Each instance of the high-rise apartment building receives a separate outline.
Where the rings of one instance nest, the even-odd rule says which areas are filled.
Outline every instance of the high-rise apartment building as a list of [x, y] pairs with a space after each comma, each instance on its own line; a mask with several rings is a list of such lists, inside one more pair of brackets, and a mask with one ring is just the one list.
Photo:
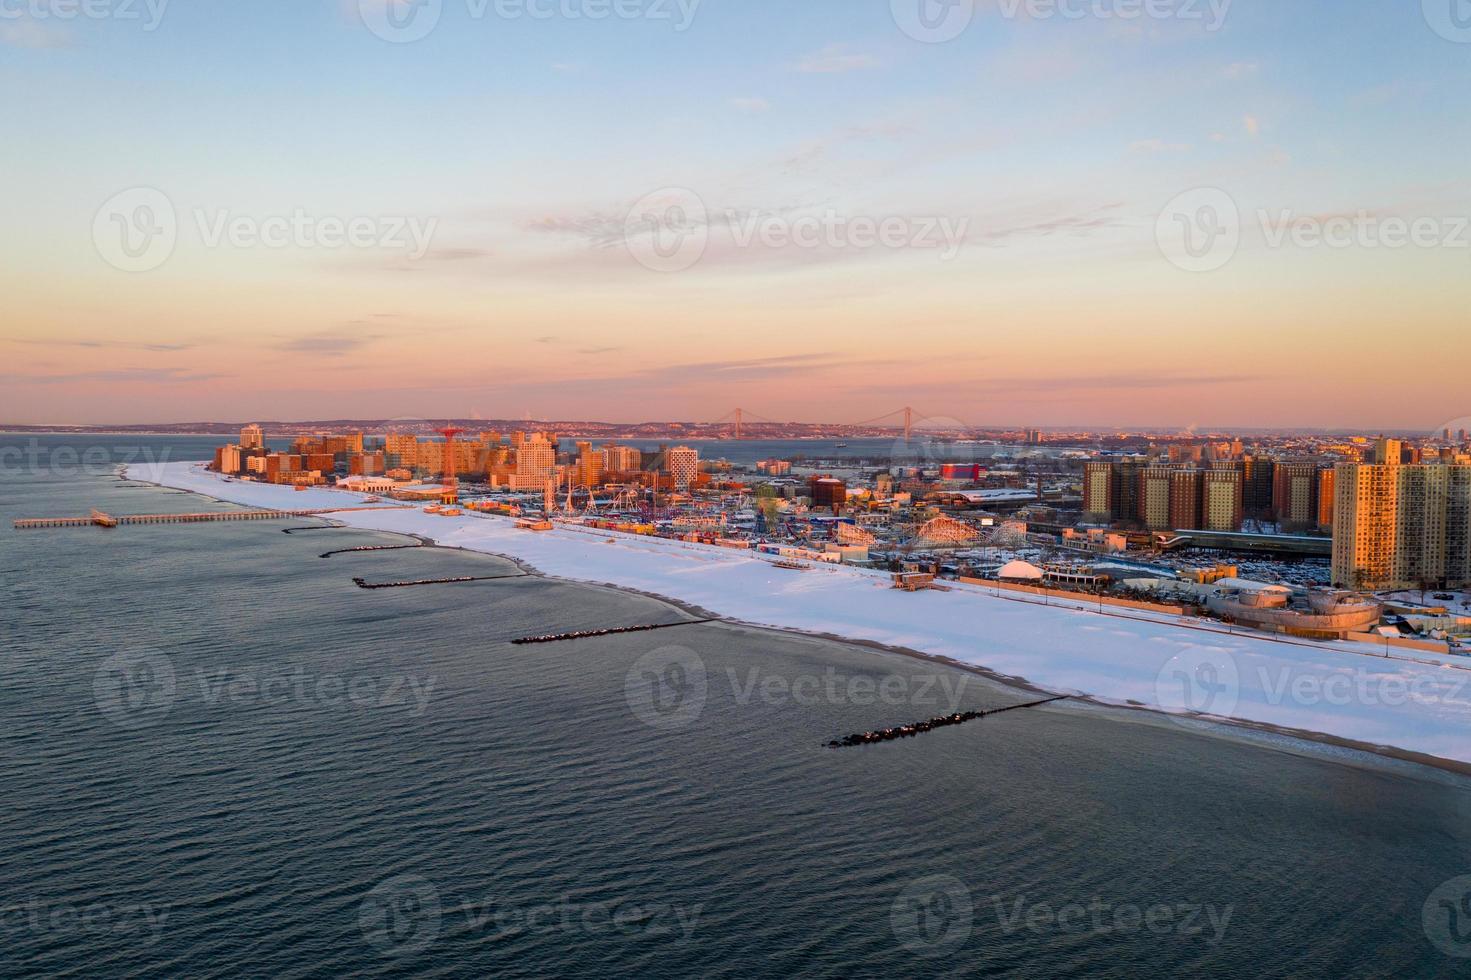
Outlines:
[[576, 444], [578, 453], [575, 479], [578, 485], [590, 487], [599, 486], [602, 482], [604, 459], [602, 452], [594, 450], [591, 442], [580, 441]]
[[1202, 478], [1201, 471], [1194, 469], [1176, 469], [1170, 473], [1170, 493], [1169, 516], [1170, 527], [1176, 529], [1197, 529], [1201, 527], [1201, 513], [1200, 509]]
[[251, 424], [242, 428], [240, 434], [240, 447], [246, 450], [263, 448], [263, 430], [259, 424]]
[[637, 448], [610, 443], [606, 443], [601, 450], [605, 470], [610, 472], [623, 473], [632, 473], [642, 469], [642, 453]]
[[1272, 515], [1274, 486], [1274, 460], [1260, 455], [1248, 455], [1243, 458], [1243, 509], [1245, 517], [1259, 521], [1270, 520]]
[[1121, 460], [1118, 466], [1117, 485], [1118, 501], [1115, 513], [1116, 518], [1131, 521], [1138, 520], [1140, 508], [1140, 476], [1146, 464], [1141, 457]]
[[1203, 473], [1202, 496], [1202, 527], [1207, 530], [1220, 531], [1239, 531], [1242, 525], [1243, 513], [1243, 470], [1233, 467], [1215, 466]]
[[1120, 459], [1095, 460], [1084, 463], [1083, 496], [1084, 520], [1091, 523], [1108, 524], [1121, 520], [1128, 521], [1142, 520], [1141, 489], [1142, 474], [1145, 466], [1140, 456]]
[[1319, 468], [1318, 477], [1317, 530], [1323, 533], [1332, 533], [1333, 521], [1335, 494], [1335, 469], [1330, 466]]
[[676, 488], [684, 490], [694, 484], [699, 468], [699, 459], [698, 450], [685, 446], [677, 446], [667, 450], [667, 467]]
[[[1332, 576], [1335, 585], [1348, 588], [1393, 589], [1424, 587], [1464, 587], [1471, 584], [1471, 465], [1411, 465], [1387, 464], [1339, 464], [1335, 472]], [[1396, 458], [1396, 452], [1385, 452], [1384, 458]]]
[[412, 469], [419, 465], [418, 444], [418, 437], [412, 434], [394, 433], [388, 433], [385, 437], [385, 451], [389, 467]]
[[1272, 515], [1274, 520], [1286, 531], [1301, 531], [1316, 527], [1318, 512], [1318, 464], [1311, 462], [1279, 462], [1275, 465]]
[[[421, 440], [416, 443], [414, 467], [430, 475], [443, 476], [448, 474], [445, 457], [446, 442], [435, 440]], [[465, 475], [484, 471], [483, 449], [477, 442], [467, 441], [454, 441], [455, 474]]]
[[224, 474], [238, 474], [241, 470], [242, 446], [227, 445], [222, 447], [219, 456], [219, 471]]
[[1114, 461], [1088, 461], [1084, 465], [1083, 492], [1083, 518], [1084, 522], [1106, 524], [1112, 522], [1118, 512], [1118, 467]]
[[1141, 471], [1139, 481], [1138, 517], [1147, 530], [1165, 530], [1171, 528], [1171, 468], [1164, 466], [1148, 466]]
[[556, 469], [556, 445], [544, 433], [532, 433], [528, 435], [514, 433], [512, 442], [515, 447], [515, 480], [512, 485], [518, 488], [541, 487]]

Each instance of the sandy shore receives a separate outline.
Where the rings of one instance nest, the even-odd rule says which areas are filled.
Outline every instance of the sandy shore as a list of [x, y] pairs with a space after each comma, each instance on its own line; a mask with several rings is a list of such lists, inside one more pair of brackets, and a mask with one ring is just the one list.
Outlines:
[[[1161, 709], [1145, 698], [1132, 695], [1131, 687], [1138, 688], [1137, 677], [1126, 678], [1135, 683], [1106, 685], [1117, 688], [1102, 696], [1084, 686], [1089, 671], [1083, 670], [1076, 678], [1068, 676], [1069, 683], [1060, 684], [1038, 676], [1030, 670], [1002, 669], [994, 661], [1017, 658], [995, 655], [989, 647], [984, 654], [991, 663], [978, 662], [938, 651], [928, 641], [924, 646], [868, 636], [850, 634], [838, 629], [770, 621], [759, 621], [664, 591], [635, 584], [639, 574], [629, 574], [623, 582], [596, 574], [600, 567], [617, 571], [621, 579], [624, 571], [635, 572], [635, 568], [617, 560], [579, 563], [576, 574], [565, 574], [542, 567], [524, 554], [510, 554], [496, 546], [502, 543], [515, 544], [520, 551], [547, 552], [564, 565], [563, 552], [569, 549], [581, 549], [575, 553], [600, 559], [617, 558], [625, 553], [624, 543], [594, 535], [568, 533], [568, 539], [561, 551], [552, 548], [558, 531], [535, 535], [530, 532], [508, 531], [509, 523], [478, 517], [452, 523], [445, 529], [449, 536], [436, 536], [445, 519], [428, 518], [414, 510], [378, 511], [364, 514], [351, 521], [333, 518], [333, 522], [363, 529], [403, 535], [436, 546], [483, 553], [509, 562], [527, 573], [583, 587], [605, 588], [622, 593], [646, 597], [666, 604], [694, 618], [716, 620], [733, 628], [776, 632], [851, 645], [856, 647], [942, 665], [979, 676], [1000, 687], [1021, 695], [1035, 692], [1043, 695], [1068, 694], [1091, 710], [1104, 709], [1104, 713], [1125, 721], [1130, 713], [1147, 714], [1152, 720], [1169, 718], [1197, 720], [1206, 724], [1188, 726], [1208, 733], [1218, 725], [1217, 733], [1229, 737], [1242, 737], [1249, 733], [1259, 733], [1360, 752], [1382, 758], [1428, 766], [1459, 775], [1471, 775], [1471, 758], [1453, 758], [1431, 751], [1421, 751], [1415, 743], [1427, 740], [1407, 737], [1384, 740], [1357, 737], [1354, 728], [1383, 728], [1383, 718], [1368, 718], [1374, 724], [1364, 724], [1359, 715], [1372, 714], [1361, 705], [1341, 717], [1349, 723], [1340, 727], [1350, 730], [1323, 732], [1291, 723], [1297, 720], [1290, 712], [1276, 712], [1286, 718], [1260, 717], [1243, 717], [1241, 711], [1230, 717], [1211, 715], [1193, 715]], [[1069, 642], [1076, 643], [1079, 636], [1087, 638], [1087, 630], [1100, 631], [1074, 615], [1095, 617], [1081, 610], [1038, 609], [1020, 610], [1026, 617], [1047, 616], [1044, 640], [1066, 636]], [[690, 568], [676, 568], [674, 574], [684, 574], [689, 570], [701, 576], [713, 571], [723, 574], [735, 565], [756, 566], [764, 563], [725, 554], [700, 554], [683, 551], [669, 551], [663, 561], [685, 562]], [[1463, 735], [1471, 739], [1471, 710], [1460, 714], [1460, 703], [1447, 698], [1438, 705], [1439, 712], [1429, 712], [1425, 718], [1457, 734], [1457, 745]], [[225, 503], [247, 503], [247, 500], [228, 501], [193, 484], [215, 479], [207, 474], [191, 473], [184, 467], [163, 475], [169, 482], [145, 481], [161, 486], [187, 490]], [[1177, 637], [1190, 631], [1160, 624], [1140, 624], [1130, 628], [1151, 634], [1128, 638], [1139, 652], [1148, 651], [1147, 642], [1159, 642], [1167, 636], [1170, 644], [1182, 643]], [[815, 592], [810, 586], [818, 585], [825, 591], [832, 589], [832, 575], [823, 580], [820, 570], [802, 576], [792, 575], [774, 580], [766, 586], [798, 590], [805, 598]], [[757, 603], [750, 594], [743, 594], [744, 605], [760, 609], [763, 620], [770, 614], [773, 620], [782, 617], [781, 599], [773, 593], [770, 603]], [[266, 492], [280, 489], [263, 485], [229, 484], [244, 498], [255, 496], [267, 497]], [[1406, 719], [1410, 727], [1404, 731], [1412, 733], [1422, 720], [1419, 715], [1401, 710], [1388, 720]], [[320, 500], [328, 499], [341, 504], [344, 496], [338, 491], [319, 491], [319, 500], [301, 501], [308, 506], [320, 506]], [[966, 602], [989, 602], [991, 606], [980, 611], [994, 620], [992, 609], [998, 606], [1017, 607], [1015, 603], [996, 603], [994, 599], [967, 597]], [[1058, 711], [1079, 710], [1061, 702], [1038, 710]], [[1254, 646], [1243, 646], [1254, 656], [1260, 656], [1259, 649], [1270, 648], [1271, 644], [1259, 643]], [[421, 522], [435, 532], [392, 526]], [[842, 599], [855, 613], [863, 611], [849, 594]], [[1396, 664], [1393, 668], [1401, 672], [1426, 668]], [[1339, 720], [1321, 712], [1306, 712], [1311, 717]], [[1318, 664], [1294, 664], [1294, 669], [1320, 668]], [[599, 551], [597, 544], [615, 545], [613, 552]], [[1236, 637], [1236, 645], [1251, 644], [1250, 638]], [[726, 592], [719, 593], [721, 605], [729, 605]], [[1436, 731], [1437, 738], [1428, 740], [1439, 745], [1446, 740]], [[1151, 683], [1156, 668], [1146, 663]], [[1356, 660], [1363, 659], [1333, 657], [1333, 667], [1337, 668], [1339, 659]], [[1286, 656], [1305, 656], [1289, 649]], [[936, 593], [936, 597], [950, 598], [951, 594]], [[138, 483], [139, 476], [130, 474], [129, 479]], [[1272, 648], [1271, 653], [1280, 659], [1282, 655]], [[647, 547], [655, 547], [659, 542], [649, 542]], [[1380, 660], [1374, 669], [1384, 669]], [[182, 464], [170, 464], [171, 471]], [[718, 549], [702, 549], [706, 552], [718, 552]], [[711, 562], [717, 563], [717, 568], [708, 568]], [[871, 617], [864, 625], [873, 626]], [[1096, 644], [1088, 643], [1090, 652]], [[1012, 653], [1003, 647], [999, 652]], [[877, 604], [869, 600], [864, 606]], [[1057, 633], [1059, 627], [1067, 633]]]
[[[424, 534], [401, 534], [429, 547], [483, 554], [510, 563], [530, 576], [581, 588], [597, 588], [658, 601], [703, 622], [707, 626], [725, 625], [742, 630], [799, 636], [944, 666], [982, 677], [1000, 689], [1019, 695], [1055, 696], [1061, 692], [1042, 687], [1021, 676], [1007, 674], [924, 651], [831, 633], [759, 624], [733, 619], [674, 597], [606, 582], [592, 582], [548, 574], [513, 555], [443, 544]], [[1471, 776], [1471, 764], [1429, 755], [1296, 728], [1208, 715], [1191, 716], [1206, 724], [1197, 731], [1211, 736], [1211, 726], [1261, 733], [1359, 752], [1377, 757], [1426, 766], [1462, 776]], [[1083, 703], [1106, 712], [1140, 712], [1156, 718], [1169, 719], [1169, 715], [1144, 704], [1117, 704], [1074, 693], [1068, 700]], [[1068, 711], [1067, 701], [1034, 710]], [[351, 527], [334, 521], [333, 526]]]

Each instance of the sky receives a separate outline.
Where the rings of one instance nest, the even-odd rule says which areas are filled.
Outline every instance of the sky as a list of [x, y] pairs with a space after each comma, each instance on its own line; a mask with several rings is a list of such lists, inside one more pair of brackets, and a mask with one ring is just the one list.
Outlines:
[[0, 424], [449, 417], [715, 421], [738, 406], [765, 419], [856, 423], [911, 404], [919, 415], [973, 425], [1426, 428], [1471, 414], [1466, 316], [1471, 266], [1465, 94], [1471, 81], [1471, 31], [1442, 0], [660, 0], [61, 0], [0, 0], [3, 147], [0, 151]]

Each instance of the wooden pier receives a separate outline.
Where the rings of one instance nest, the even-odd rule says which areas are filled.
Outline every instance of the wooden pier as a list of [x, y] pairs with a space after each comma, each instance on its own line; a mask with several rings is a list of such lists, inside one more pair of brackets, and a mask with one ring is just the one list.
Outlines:
[[114, 528], [124, 525], [195, 523], [201, 522], [269, 520], [309, 517], [366, 510], [404, 509], [396, 506], [377, 507], [304, 509], [300, 510], [276, 510], [254, 509], [199, 513], [174, 513], [140, 514], [114, 516], [95, 509], [87, 516], [26, 519], [18, 519], [13, 522], [14, 529], [56, 528], [92, 526]]

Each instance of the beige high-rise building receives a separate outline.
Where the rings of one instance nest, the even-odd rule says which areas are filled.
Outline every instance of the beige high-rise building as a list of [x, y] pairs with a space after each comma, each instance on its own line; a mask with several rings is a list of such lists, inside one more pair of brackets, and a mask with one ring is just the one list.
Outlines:
[[640, 470], [642, 466], [642, 453], [637, 448], [608, 443], [601, 450], [605, 470], [611, 472], [630, 473]]
[[242, 428], [240, 434], [240, 447], [246, 450], [263, 448], [263, 430], [259, 424], [251, 424]]
[[220, 472], [226, 474], [235, 474], [241, 472], [242, 447], [235, 445], [227, 445], [221, 448]]
[[1089, 523], [1106, 524], [1113, 520], [1119, 497], [1117, 484], [1118, 474], [1113, 462], [1107, 460], [1088, 461], [1084, 465], [1083, 490], [1083, 520]]
[[1202, 525], [1206, 530], [1232, 532], [1241, 530], [1243, 516], [1243, 474], [1241, 470], [1217, 467], [1204, 472], [1202, 488]]
[[[444, 456], [446, 443], [438, 440], [418, 440], [416, 446], [416, 468], [431, 476], [439, 476], [447, 473]], [[479, 460], [481, 449], [477, 442], [455, 441], [454, 446], [456, 476], [472, 476], [485, 468]]]
[[385, 452], [388, 458], [388, 466], [393, 467], [399, 467], [411, 469], [419, 465], [418, 445], [419, 441], [416, 435], [400, 433], [388, 433], [385, 437]]
[[1171, 528], [1170, 504], [1171, 500], [1171, 468], [1162, 466], [1149, 466], [1141, 471], [1139, 481], [1139, 518], [1148, 530], [1162, 530]]
[[516, 489], [541, 488], [552, 475], [556, 467], [556, 446], [542, 432], [525, 435], [517, 433], [512, 437], [515, 448], [515, 471], [510, 484]]
[[1376, 441], [1373, 453], [1373, 463], [1380, 465], [1398, 465], [1402, 462], [1403, 444], [1401, 440], [1382, 437]]
[[1339, 464], [1334, 474], [1333, 582], [1340, 587], [1383, 590], [1428, 587], [1464, 587], [1471, 584], [1471, 465], [1406, 465], [1390, 464]]

